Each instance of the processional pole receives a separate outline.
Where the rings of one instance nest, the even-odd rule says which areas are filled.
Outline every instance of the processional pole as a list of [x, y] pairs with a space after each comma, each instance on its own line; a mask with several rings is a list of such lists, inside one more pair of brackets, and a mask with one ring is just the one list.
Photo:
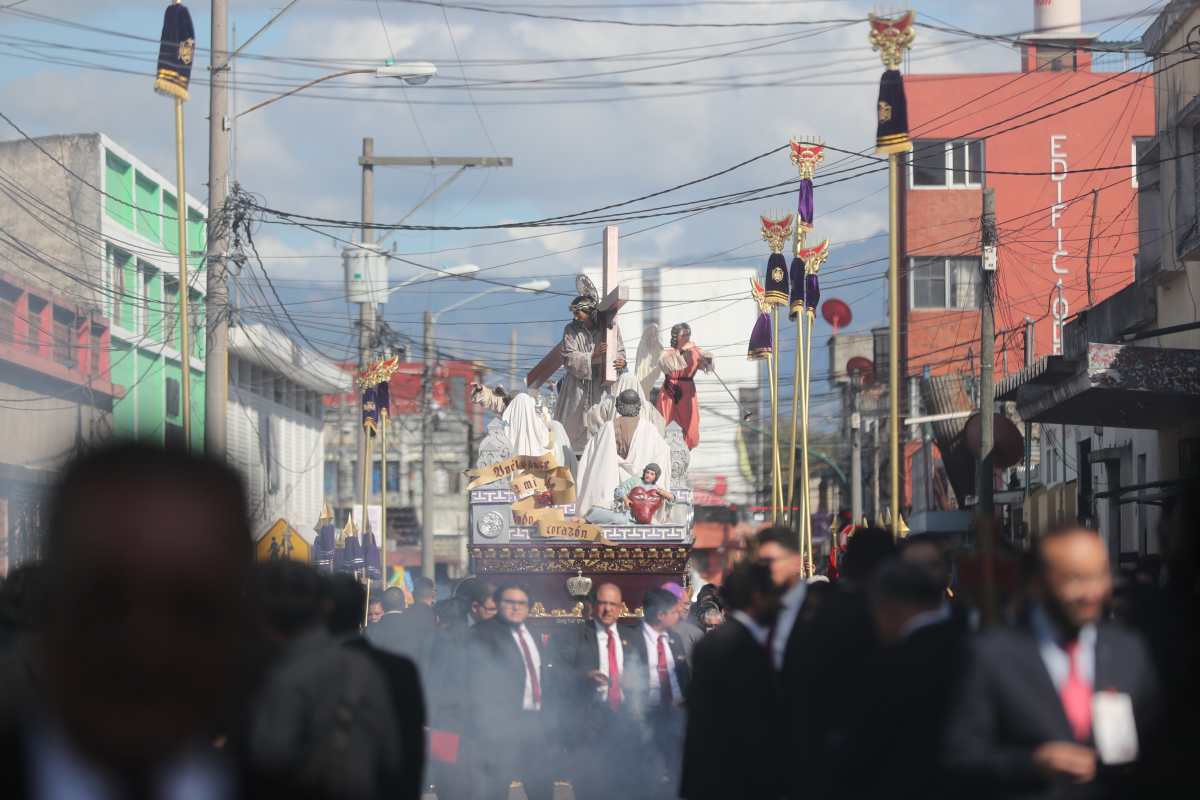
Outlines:
[[779, 400], [778, 381], [780, 376], [779, 361], [779, 307], [787, 305], [789, 299], [787, 263], [781, 253], [792, 233], [792, 215], [788, 214], [783, 217], [774, 219], [760, 215], [762, 237], [769, 245], [771, 252], [768, 260], [761, 303], [769, 308], [771, 320], [770, 350], [767, 355], [772, 419], [772, 524], [778, 524], [784, 500], [779, 437]]
[[889, 176], [889, 346], [888, 361], [889, 391], [890, 520], [893, 536], [899, 539], [903, 526], [900, 510], [900, 440], [899, 375], [900, 251], [901, 168], [904, 154], [913, 150], [908, 129], [907, 106], [900, 66], [915, 37], [914, 12], [909, 11], [894, 19], [869, 15], [871, 44], [873, 50], [879, 51], [885, 70], [881, 78], [877, 109], [877, 137], [876, 154], [888, 156]]

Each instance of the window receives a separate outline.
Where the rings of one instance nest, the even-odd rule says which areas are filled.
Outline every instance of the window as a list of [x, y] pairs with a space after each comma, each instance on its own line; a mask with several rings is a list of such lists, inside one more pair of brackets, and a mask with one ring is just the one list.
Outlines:
[[133, 187], [133, 171], [131, 165], [110, 152], [106, 152], [105, 179], [105, 207], [107, 215], [112, 219], [129, 228], [133, 228], [133, 211], [132, 207]]
[[324, 493], [327, 498], [332, 498], [337, 496], [338, 482], [338, 465], [337, 461], [324, 461]]
[[1072, 49], [1066, 50], [1048, 45], [1044, 45], [1036, 48], [1036, 71], [1076, 71], [1076, 51]]
[[178, 222], [176, 197], [164, 191], [162, 197], [163, 202], [162, 237], [164, 247], [169, 253], [178, 254]]
[[52, 318], [53, 359], [57, 364], [72, 368], [75, 364], [73, 353], [73, 341], [74, 315], [65, 309], [54, 306]]
[[0, 344], [14, 344], [14, 322], [16, 305], [20, 295], [19, 290], [8, 284], [0, 282]]
[[167, 377], [165, 381], [166, 415], [169, 417], [178, 417], [180, 413], [181, 386], [179, 381], [174, 378]]
[[[109, 248], [110, 272], [110, 281], [112, 305], [112, 320], [118, 325], [127, 329], [132, 329], [134, 325], [135, 298], [127, 296], [129, 279], [128, 272], [131, 268], [131, 256], [123, 251], [113, 248]], [[132, 294], [136, 295], [136, 282]]]
[[101, 371], [101, 353], [104, 329], [99, 326], [92, 326], [91, 331], [89, 354], [89, 373], [93, 375], [100, 375]]
[[979, 307], [981, 290], [980, 275], [981, 266], [979, 257], [916, 257], [910, 259], [911, 307], [915, 309], [974, 309]]
[[159, 322], [161, 318], [161, 298], [159, 294], [160, 284], [156, 281], [157, 273], [153, 268], [144, 263], [139, 263], [139, 270], [141, 274], [140, 311], [141, 318], [140, 333], [146, 336], [150, 335], [154, 323]]
[[177, 321], [177, 316], [179, 299], [178, 292], [178, 280], [173, 277], [164, 276], [163, 281], [164, 296], [162, 308], [162, 319], [163, 341], [170, 344], [177, 349], [179, 348], [179, 333]]
[[387, 491], [390, 493], [399, 492], [400, 482], [400, 464], [395, 460], [387, 462]]
[[153, 180], [139, 173], [136, 177], [135, 184], [135, 202], [137, 207], [136, 220], [136, 229], [137, 233], [154, 242], [160, 241], [160, 206], [159, 187]]
[[911, 184], [916, 187], [977, 187], [982, 185], [984, 166], [982, 140], [955, 140], [929, 139], [917, 141], [914, 146], [911, 168]]

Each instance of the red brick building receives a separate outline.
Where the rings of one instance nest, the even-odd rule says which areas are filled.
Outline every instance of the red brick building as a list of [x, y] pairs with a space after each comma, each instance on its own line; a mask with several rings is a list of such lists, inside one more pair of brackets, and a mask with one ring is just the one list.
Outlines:
[[[908, 378], [909, 408], [921, 413], [920, 379], [926, 368], [932, 376], [960, 373], [978, 375], [980, 324], [980, 220], [983, 188], [994, 188], [1000, 247], [997, 277], [995, 366], [997, 379], [1022, 368], [1025, 318], [1034, 320], [1036, 356], [1052, 352], [1062, 332], [1052, 304], [1062, 283], [1061, 317], [1071, 315], [1089, 304], [1103, 299], [1133, 281], [1138, 239], [1137, 182], [1132, 166], [1139, 147], [1154, 134], [1153, 79], [1148, 71], [1100, 72], [1093, 70], [1094, 35], [1078, 31], [1078, 0], [1062, 11], [1050, 0], [1034, 0], [1039, 25], [1048, 14], [1057, 14], [1055, 30], [1023, 39], [1014, 54], [1019, 73], [916, 75], [906, 76], [910, 129], [915, 144], [904, 192], [902, 256], [902, 371]], [[912, 456], [920, 444], [911, 440], [906, 446], [906, 507], [911, 499]], [[1131, 64], [1144, 60], [1136, 53]]]

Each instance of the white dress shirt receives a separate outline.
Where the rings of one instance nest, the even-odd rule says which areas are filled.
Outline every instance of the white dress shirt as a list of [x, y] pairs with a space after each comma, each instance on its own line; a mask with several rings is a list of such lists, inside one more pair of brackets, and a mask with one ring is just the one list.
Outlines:
[[765, 646], [770, 633], [770, 629], [758, 623], [745, 612], [741, 610], [736, 610], [730, 615], [747, 629], [755, 641], [761, 646]]
[[643, 622], [641, 627], [647, 650], [649, 681], [649, 704], [655, 706], [661, 703], [661, 688], [658, 670], [658, 644], [661, 637], [666, 653], [667, 669], [672, 696], [675, 705], [679, 705], [682, 701], [682, 695], [676, 672], [674, 656], [670, 646], [670, 639], [665, 630], [660, 634], [649, 625]]
[[772, 664], [778, 672], [782, 667], [789, 636], [805, 599], [807, 586], [805, 581], [801, 579], [782, 596], [781, 607], [776, 621], [771, 656]]
[[[609, 672], [608, 657], [608, 643], [609, 629], [598, 621], [594, 621], [598, 650], [599, 670], [607, 680], [611, 677]], [[624, 663], [622, 643], [617, 625], [614, 623], [611, 627], [615, 644], [616, 656], [618, 668], [617, 682], [620, 683]], [[606, 702], [608, 698], [608, 684], [598, 687], [598, 692], [600, 699]]]
[[541, 711], [541, 704], [535, 701], [532, 684], [528, 668], [525, 664], [523, 651], [521, 651], [521, 639], [523, 638], [529, 650], [534, 669], [538, 677], [539, 686], [544, 697], [545, 688], [541, 670], [540, 653], [533, 638], [524, 624], [513, 629], [513, 637], [521, 654], [524, 676], [524, 690], [522, 708], [527, 711]]
[[[1070, 659], [1062, 644], [1061, 635], [1041, 605], [1035, 606], [1031, 614], [1031, 621], [1041, 657], [1057, 691], [1061, 692], [1070, 672]], [[1084, 625], [1079, 634], [1078, 666], [1082, 680], [1089, 686], [1094, 686], [1095, 666], [1095, 649], [1097, 632], [1095, 624]]]

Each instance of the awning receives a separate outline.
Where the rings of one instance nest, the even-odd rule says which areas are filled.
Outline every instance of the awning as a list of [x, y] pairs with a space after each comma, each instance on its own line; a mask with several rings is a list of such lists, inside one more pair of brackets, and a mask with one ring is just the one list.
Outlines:
[[1072, 374], [1076, 368], [1075, 362], [1060, 355], [1049, 355], [1040, 358], [1018, 372], [1006, 377], [996, 386], [995, 397], [997, 401], [1015, 401], [1018, 389], [1025, 385], [1050, 385]]
[[1072, 362], [1071, 372], [1048, 381], [1048, 367], [1014, 388], [1018, 411], [1022, 418], [1033, 422], [1099, 426], [1153, 430], [1174, 427], [1200, 416], [1200, 350], [1146, 347], [1092, 342], [1086, 345], [1086, 358]]

